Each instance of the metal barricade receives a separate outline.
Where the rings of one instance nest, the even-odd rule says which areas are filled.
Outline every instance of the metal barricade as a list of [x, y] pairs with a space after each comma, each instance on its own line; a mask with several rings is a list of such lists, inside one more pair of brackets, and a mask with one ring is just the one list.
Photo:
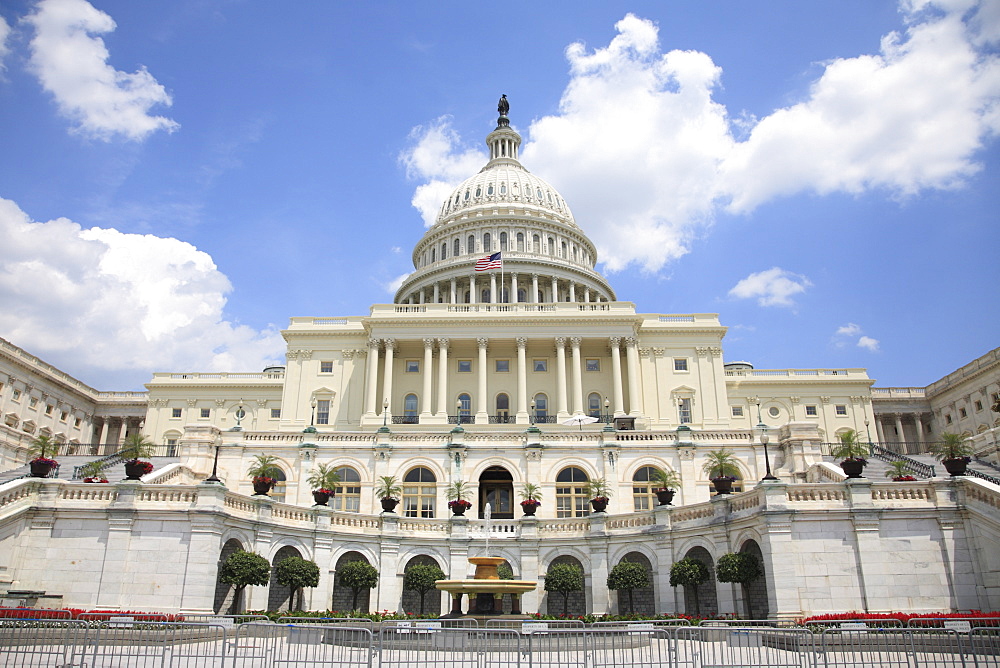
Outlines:
[[221, 625], [225, 627], [234, 627], [240, 624], [258, 621], [266, 622], [270, 620], [266, 615], [252, 614], [190, 614], [186, 613], [180, 616], [177, 621], [190, 623], [209, 624], [214, 624]]
[[109, 621], [92, 623], [82, 653], [82, 664], [92, 668], [126, 666], [137, 668], [168, 666], [182, 668], [224, 667], [226, 656], [226, 629], [219, 625], [140, 621], [132, 622]]
[[423, 626], [383, 626], [379, 633], [377, 654], [380, 668], [479, 668], [518, 668], [522, 661], [522, 640], [520, 634], [514, 631], [491, 629], [450, 628]]
[[804, 626], [814, 632], [819, 633], [825, 628], [851, 630], [851, 629], [876, 628], [902, 628], [903, 624], [900, 620], [892, 618], [885, 619], [862, 619], [840, 620], [816, 620], [806, 621]]
[[675, 655], [675, 642], [670, 636], [670, 630], [665, 627], [656, 628], [653, 624], [635, 622], [622, 626], [610, 626], [588, 629], [586, 636], [590, 665], [594, 668], [605, 668], [657, 666], [673, 666]]
[[2, 608], [0, 611], [0, 619], [73, 619], [73, 611], [62, 609], [17, 608]]
[[62, 666], [79, 665], [81, 648], [85, 645], [88, 626], [85, 622], [66, 620], [1, 619], [0, 624], [0, 666], [7, 668], [26, 666]]
[[81, 613], [76, 617], [78, 620], [92, 622], [105, 622], [121, 624], [138, 623], [149, 623], [162, 622], [181, 623], [181, 615], [169, 615], [165, 613], [133, 613], [112, 611], [110, 612], [95, 612]]
[[373, 635], [370, 629], [312, 623], [306, 624], [264, 624], [253, 623], [239, 626], [232, 647], [232, 668], [285, 667], [307, 668], [325, 666], [337, 666], [357, 668], [368, 668], [372, 667], [373, 647]]
[[531, 668], [589, 668], [591, 661], [588, 644], [588, 639], [589, 630], [584, 628], [544, 629], [540, 628], [525, 634]]
[[949, 629], [873, 628], [828, 628], [820, 634], [816, 666], [876, 666], [908, 668], [964, 668], [967, 664], [964, 644], [958, 633]]
[[515, 630], [527, 635], [535, 630], [581, 629], [586, 627], [585, 623], [581, 620], [546, 620], [524, 619], [490, 619], [486, 621], [486, 628], [491, 629], [502, 629]]
[[320, 624], [331, 626], [349, 626], [353, 628], [364, 628], [376, 634], [380, 625], [379, 623], [367, 618], [327, 617], [280, 617], [275, 623], [285, 625], [290, 624], [297, 625]]
[[668, 628], [678, 626], [692, 626], [691, 621], [683, 618], [670, 618], [668, 619], [660, 619], [637, 621], [607, 621], [595, 622], [590, 626], [593, 628], [616, 627], [627, 626], [633, 624], [642, 624], [646, 625], [651, 624], [657, 628]]
[[398, 628], [403, 629], [409, 628], [452, 629], [474, 629], [479, 628], [479, 622], [474, 618], [464, 618], [444, 619], [424, 619], [402, 620], [384, 620], [378, 624], [378, 630]]
[[679, 668], [700, 668], [704, 666], [767, 666], [773, 668], [808, 668], [813, 665], [814, 651], [814, 635], [804, 628], [779, 628], [755, 626], [738, 627], [728, 626], [702, 627], [673, 627], [668, 632], [673, 643], [674, 659], [673, 665]]
[[973, 628], [968, 638], [968, 650], [971, 657], [971, 662], [967, 660], [966, 665], [978, 668], [1000, 668], [1000, 629], [993, 627], [988, 628]]
[[699, 627], [758, 627], [781, 628], [801, 628], [797, 623], [792, 620], [776, 620], [764, 619], [754, 620], [732, 619], [722, 619], [710, 620], [706, 619], [699, 623]]

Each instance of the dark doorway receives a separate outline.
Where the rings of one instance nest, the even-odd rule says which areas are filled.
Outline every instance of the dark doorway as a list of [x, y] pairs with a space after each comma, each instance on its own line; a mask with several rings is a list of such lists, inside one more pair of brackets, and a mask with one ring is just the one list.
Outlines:
[[514, 519], [513, 477], [504, 467], [494, 466], [485, 470], [481, 475], [479, 481], [479, 517], [483, 519], [486, 503], [491, 504], [492, 517], [498, 519]]

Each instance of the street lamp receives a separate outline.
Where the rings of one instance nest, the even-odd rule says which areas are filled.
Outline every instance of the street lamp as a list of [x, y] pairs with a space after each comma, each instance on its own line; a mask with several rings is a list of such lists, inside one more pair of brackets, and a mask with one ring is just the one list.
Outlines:
[[209, 483], [220, 483], [221, 485], [221, 481], [217, 475], [217, 470], [220, 447], [221, 447], [219, 443], [216, 443], [213, 463], [213, 467], [211, 475], [202, 482]]
[[239, 402], [238, 408], [236, 412], [235, 411], [235, 416], [237, 423], [233, 431], [242, 431], [241, 421], [246, 416], [245, 411], [243, 408], [243, 399], [241, 398]]
[[870, 423], [867, 417], [866, 417], [864, 421], [864, 424], [866, 428], [866, 434], [869, 445], [872, 445], [871, 440], [869, 426]]
[[605, 419], [606, 419], [609, 424], [610, 422], [610, 412], [609, 414], [610, 406], [610, 401], [606, 398], [605, 397], [604, 403], [605, 415]]
[[387, 425], [386, 423], [387, 419], [387, 413], [389, 405], [389, 401], [388, 398], [384, 398], [382, 406], [383, 408], [383, 425], [384, 429]]
[[317, 405], [317, 400], [315, 396], [313, 396], [310, 401], [311, 409], [310, 427], [314, 427], [315, 414]]
[[530, 403], [530, 410], [531, 412], [530, 416], [530, 420], [531, 424], [535, 424], [536, 420], [536, 403], [534, 399]]
[[771, 481], [775, 481], [780, 480], [772, 474], [770, 465], [768, 448], [769, 438], [767, 433], [768, 427], [762, 422], [761, 407], [761, 402], [758, 396], [753, 400], [757, 407], [758, 413], [758, 420], [757, 429], [761, 431], [760, 441], [763, 446], [765, 459], [765, 465], [766, 473], [762, 480]]

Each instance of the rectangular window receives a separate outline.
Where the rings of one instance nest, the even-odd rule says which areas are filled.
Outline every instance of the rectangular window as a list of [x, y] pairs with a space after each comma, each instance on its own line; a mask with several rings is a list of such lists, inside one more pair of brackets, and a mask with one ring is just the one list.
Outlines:
[[589, 372], [600, 372], [600, 359], [586, 359], [586, 364], [585, 369]]
[[203, 418], [208, 418], [210, 417], [211, 409], [209, 408], [201, 408], [200, 411], [200, 417]]
[[15, 401], [19, 401], [21, 396], [21, 391], [15, 388], [12, 392], [12, 399]]
[[66, 421], [68, 417], [68, 413], [66, 411], [62, 411], [60, 415], [60, 421], [64, 422]]
[[744, 415], [743, 406], [732, 406], [732, 417], [743, 417]]
[[333, 373], [333, 361], [320, 361], [320, 373]]
[[983, 410], [983, 405], [981, 401], [977, 400], [976, 402], [975, 400], [975, 409], [978, 413], [979, 412]]
[[817, 409], [817, 405], [805, 405], [805, 415], [807, 416], [814, 417], [818, 415]]
[[173, 408], [172, 411], [172, 418], [181, 418], [182, 416], [182, 409], [180, 408]]
[[51, 415], [53, 411], [54, 407], [50, 404], [46, 404], [45, 411], [44, 411], [46, 415]]
[[29, 406], [30, 408], [34, 408], [37, 406], [38, 400], [36, 397], [31, 397], [29, 401]]
[[407, 360], [405, 363], [405, 371], [408, 373], [419, 373], [420, 369], [420, 364], [419, 360]]
[[679, 420], [680, 424], [688, 424], [692, 422], [691, 399], [689, 398], [684, 398], [679, 400], [678, 406], [679, 412]]
[[674, 358], [674, 371], [688, 371], [688, 362], [687, 358]]
[[534, 359], [533, 362], [533, 371], [538, 372], [547, 372], [547, 359]]
[[77, 417], [74, 421], [74, 427], [78, 429], [81, 425], [81, 421], [82, 422], [81, 418]]
[[947, 414], [946, 413], [945, 418], [947, 424], [951, 424], [952, 422], [952, 416], [949, 414]]
[[472, 373], [472, 360], [457, 360], [457, 369], [459, 373]]
[[496, 359], [495, 362], [495, 368], [497, 373], [505, 373], [509, 372], [510, 361], [506, 359]]
[[316, 408], [316, 423], [324, 425], [329, 424], [330, 402], [329, 400], [318, 400]]
[[835, 412], [837, 416], [847, 416], [848, 413], [846, 405], [835, 405]]
[[959, 409], [960, 418], [964, 418], [963, 419], [967, 417], [967, 410], [963, 407]]
[[279, 408], [271, 408], [270, 411], [271, 419], [280, 419], [281, 415], [281, 409]]

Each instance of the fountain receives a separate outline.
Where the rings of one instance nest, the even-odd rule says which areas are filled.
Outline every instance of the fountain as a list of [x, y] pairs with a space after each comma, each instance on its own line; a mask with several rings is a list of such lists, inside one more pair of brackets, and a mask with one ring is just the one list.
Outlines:
[[[537, 586], [537, 582], [520, 580], [501, 580], [498, 573], [498, 566], [505, 561], [502, 557], [489, 557], [489, 544], [491, 529], [491, 504], [487, 503], [484, 511], [485, 529], [486, 535], [485, 556], [471, 557], [467, 560], [476, 567], [473, 579], [453, 580], [440, 580], [436, 582], [437, 589], [449, 592], [452, 597], [452, 609], [446, 617], [450, 618], [466, 616], [462, 609], [462, 599], [465, 594], [470, 595], [470, 606], [468, 615], [481, 616], [492, 616], [502, 614], [502, 602], [504, 594], [513, 594], [511, 615], [520, 615], [520, 594], [534, 590]], [[475, 596], [475, 608], [471, 603], [471, 596]]]

